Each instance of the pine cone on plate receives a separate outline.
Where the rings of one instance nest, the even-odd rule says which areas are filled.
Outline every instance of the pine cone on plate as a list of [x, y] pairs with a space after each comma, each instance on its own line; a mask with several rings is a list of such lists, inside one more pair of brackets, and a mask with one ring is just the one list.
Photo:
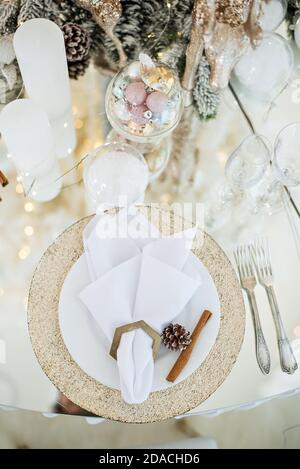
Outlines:
[[88, 33], [82, 27], [77, 24], [73, 23], [66, 23], [62, 28], [63, 33], [65, 41], [66, 53], [68, 62], [77, 62], [81, 61], [86, 58], [89, 54], [90, 48], [90, 38]]
[[184, 351], [191, 342], [191, 334], [182, 326], [178, 324], [171, 324], [163, 330], [162, 336], [162, 340], [164, 344], [169, 350], [174, 351]]
[[90, 61], [90, 57], [88, 55], [87, 57], [81, 60], [82, 61], [72, 62], [68, 62], [68, 66], [69, 76], [72, 80], [73, 79], [77, 80], [79, 77], [84, 75], [89, 65]]

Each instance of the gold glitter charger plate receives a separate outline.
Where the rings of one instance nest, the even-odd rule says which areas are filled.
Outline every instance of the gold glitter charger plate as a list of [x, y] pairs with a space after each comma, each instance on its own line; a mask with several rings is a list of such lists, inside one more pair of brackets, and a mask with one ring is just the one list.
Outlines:
[[[70, 269], [83, 253], [82, 231], [92, 217], [88, 217], [78, 221], [63, 232], [45, 252], [34, 274], [31, 285], [28, 304], [28, 325], [33, 349], [42, 368], [50, 380], [68, 399], [90, 412], [105, 418], [130, 423], [149, 423], [163, 420], [186, 413], [198, 406], [215, 392], [229, 374], [237, 359], [244, 338], [245, 322], [245, 308], [239, 282], [231, 263], [221, 248], [207, 234], [197, 239], [193, 246], [193, 252], [207, 268], [217, 288], [221, 305], [222, 317], [218, 337], [210, 353], [198, 369], [183, 381], [165, 390], [153, 392], [143, 404], [131, 405], [124, 403], [120, 391], [108, 387], [88, 376], [72, 358], [61, 336], [58, 311], [61, 288]], [[171, 220], [173, 232], [179, 231], [176, 226], [182, 227], [182, 219], [172, 213]], [[159, 227], [163, 234], [170, 227], [164, 226], [164, 220]], [[147, 217], [148, 207], [140, 209]]]

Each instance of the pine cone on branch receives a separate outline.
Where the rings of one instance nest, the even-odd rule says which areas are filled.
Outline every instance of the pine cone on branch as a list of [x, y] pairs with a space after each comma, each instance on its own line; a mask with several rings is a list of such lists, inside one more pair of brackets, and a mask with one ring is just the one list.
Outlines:
[[182, 326], [178, 324], [171, 324], [163, 330], [162, 336], [162, 340], [164, 344], [169, 350], [174, 351], [184, 351], [191, 342], [191, 334]]
[[80, 61], [74, 62], [68, 62], [68, 65], [69, 77], [76, 80], [80, 77], [84, 75], [89, 65], [90, 61], [90, 56], [87, 56]]
[[76, 24], [72, 23], [66, 23], [62, 28], [63, 33], [65, 41], [66, 53], [68, 62], [76, 62], [81, 61], [89, 55], [90, 45], [90, 39], [88, 33], [80, 26]]

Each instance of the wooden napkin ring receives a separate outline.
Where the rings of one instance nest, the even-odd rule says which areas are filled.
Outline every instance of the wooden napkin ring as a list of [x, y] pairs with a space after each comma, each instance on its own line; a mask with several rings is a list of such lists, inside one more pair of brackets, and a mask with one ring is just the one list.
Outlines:
[[161, 338], [159, 333], [158, 333], [144, 321], [142, 320], [136, 322], [130, 323], [116, 328], [113, 339], [110, 351], [110, 355], [117, 361], [117, 351], [121, 340], [122, 334], [136, 330], [141, 329], [153, 339], [153, 343], [152, 347], [153, 351], [153, 359], [155, 360], [158, 354], [161, 342]]

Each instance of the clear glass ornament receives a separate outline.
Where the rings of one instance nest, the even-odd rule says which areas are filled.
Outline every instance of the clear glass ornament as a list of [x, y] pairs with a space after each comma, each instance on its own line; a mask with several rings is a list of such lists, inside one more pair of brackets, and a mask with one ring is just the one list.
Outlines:
[[106, 97], [106, 110], [108, 118], [115, 131], [129, 140], [140, 142], [156, 141], [170, 133], [178, 125], [183, 109], [183, 100], [181, 86], [176, 72], [166, 65], [152, 62], [151, 58], [142, 54], [143, 60], [133, 62], [127, 66], [113, 78], [107, 90]]
[[260, 21], [262, 29], [269, 32], [276, 30], [281, 24], [284, 20], [286, 16], [287, 10], [287, 0], [268, 0], [268, 2], [262, 2], [261, 9], [262, 7], [262, 13]]
[[108, 143], [98, 148], [86, 158], [83, 176], [87, 198], [92, 209], [99, 213], [109, 207], [122, 207], [143, 201], [145, 191], [147, 187], [149, 179], [149, 174], [148, 167], [142, 155], [136, 148], [124, 143], [119, 142], [117, 143]]
[[249, 49], [235, 66], [234, 75], [237, 80], [241, 90], [255, 99], [261, 100], [270, 103], [281, 93], [291, 79], [294, 67], [294, 59], [293, 52], [287, 40], [275, 33], [265, 33], [262, 41], [256, 49]]
[[130, 144], [131, 143], [143, 156], [148, 166], [149, 174], [149, 182], [155, 181], [162, 173], [165, 169], [169, 161], [171, 149], [171, 142], [169, 136], [165, 137], [161, 140], [159, 140], [156, 144], [152, 143], [145, 143], [131, 142], [122, 135], [117, 134], [113, 128], [106, 138], [106, 143], [114, 143], [118, 142]]

